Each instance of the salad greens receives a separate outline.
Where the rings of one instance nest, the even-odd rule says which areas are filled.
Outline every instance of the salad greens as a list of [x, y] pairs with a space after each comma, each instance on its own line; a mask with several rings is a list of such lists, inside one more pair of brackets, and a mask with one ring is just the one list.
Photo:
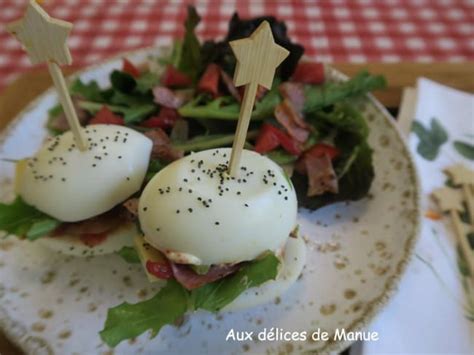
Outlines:
[[347, 103], [339, 103], [334, 105], [329, 109], [316, 111], [309, 119], [323, 137], [331, 137], [335, 146], [341, 151], [341, 155], [334, 163], [334, 168], [339, 181], [339, 190], [338, 194], [326, 193], [318, 196], [310, 197], [306, 196], [306, 191], [308, 184], [308, 178], [295, 172], [292, 179], [297, 194], [299, 205], [311, 209], [316, 209], [335, 202], [349, 200], [357, 200], [366, 196], [370, 188], [374, 175], [372, 160], [372, 151], [367, 142], [369, 130], [365, 119], [360, 113]]
[[24, 202], [21, 197], [17, 197], [11, 204], [6, 204], [0, 203], [0, 230], [4, 231], [8, 233], [20, 236], [24, 236], [31, 241], [35, 240], [47, 234], [55, 229], [61, 222], [47, 215]]
[[174, 323], [187, 312], [201, 309], [216, 312], [232, 302], [243, 292], [249, 288], [261, 285], [265, 282], [276, 278], [278, 272], [279, 260], [273, 253], [267, 253], [261, 258], [247, 263], [236, 273], [191, 291], [186, 290], [183, 286], [174, 280], [168, 280], [163, 288], [151, 299], [134, 304], [124, 303], [109, 310], [104, 328], [100, 333], [102, 340], [110, 346], [115, 346], [125, 339], [129, 339], [137, 336], [148, 330], [152, 330], [152, 336], [156, 336], [163, 326]]

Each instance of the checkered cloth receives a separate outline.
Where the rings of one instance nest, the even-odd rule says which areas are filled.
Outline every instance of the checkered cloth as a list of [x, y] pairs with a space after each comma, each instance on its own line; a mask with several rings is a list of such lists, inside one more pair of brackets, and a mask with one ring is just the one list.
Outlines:
[[[304, 45], [308, 56], [323, 62], [383, 62], [416, 61], [421, 62], [474, 60], [474, 0], [346, 0], [320, 1], [206, 0], [196, 0], [195, 5], [203, 20], [198, 28], [198, 35], [204, 39], [218, 37], [226, 33], [228, 20], [235, 10], [243, 17], [271, 14], [285, 21], [292, 39]], [[138, 1], [100, 0], [42, 0], [42, 5], [52, 16], [75, 23], [69, 42], [75, 65], [82, 66], [97, 62], [116, 53], [146, 46], [168, 44], [183, 33], [183, 22], [186, 12], [186, 0], [160, 0]], [[22, 72], [31, 69], [31, 64], [17, 41], [5, 32], [3, 25], [22, 16], [26, 0], [0, 0], [0, 89]]]

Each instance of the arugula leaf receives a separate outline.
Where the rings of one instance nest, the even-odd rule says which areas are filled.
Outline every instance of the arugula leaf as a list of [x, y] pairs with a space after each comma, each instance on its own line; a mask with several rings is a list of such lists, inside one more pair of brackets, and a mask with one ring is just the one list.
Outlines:
[[108, 310], [107, 317], [104, 328], [100, 333], [101, 339], [110, 346], [114, 347], [123, 340], [135, 337], [150, 329], [152, 330], [152, 336], [155, 336], [163, 326], [174, 323], [179, 317], [183, 316], [188, 309], [189, 292], [174, 280], [169, 280], [163, 288], [152, 298], [148, 300], [134, 304], [124, 303]]
[[135, 248], [126, 246], [124, 246], [116, 253], [119, 255], [127, 262], [130, 263], [139, 263], [141, 262], [137, 252]]
[[236, 273], [227, 277], [196, 289], [191, 292], [191, 297], [194, 305], [194, 309], [204, 309], [213, 312], [217, 312], [237, 298], [241, 293], [250, 288], [261, 285], [265, 282], [276, 278], [278, 271], [279, 259], [272, 253], [268, 253], [262, 258], [251, 262], [245, 265]]
[[47, 215], [33, 207], [27, 204], [19, 196], [10, 204], [0, 204], [0, 229], [10, 234], [16, 235], [20, 237], [25, 237], [30, 240], [35, 240], [47, 234], [56, 228], [61, 222]]
[[187, 290], [173, 279], [168, 281], [164, 287], [151, 299], [134, 304], [124, 303], [108, 310], [107, 318], [103, 329], [100, 333], [101, 339], [110, 346], [115, 346], [124, 340], [135, 337], [150, 329], [152, 330], [152, 336], [155, 336], [164, 325], [173, 323], [187, 312], [201, 309], [216, 312], [231, 302], [243, 292], [249, 288], [261, 285], [265, 282], [277, 278], [279, 261], [273, 253], [267, 253], [262, 257], [243, 266], [237, 273], [191, 291]]
[[305, 91], [306, 101], [305, 99], [304, 111], [308, 114], [341, 101], [350, 97], [363, 95], [371, 91], [384, 88], [386, 85], [386, 81], [384, 77], [380, 75], [371, 75], [366, 71], [362, 71], [349, 80], [344, 82], [329, 82], [319, 86], [306, 86]]
[[[234, 98], [226, 96], [215, 99], [203, 104], [203, 96], [199, 96], [178, 109], [181, 116], [189, 118], [229, 120], [238, 120], [240, 111], [240, 105]], [[275, 79], [271, 90], [264, 96], [262, 100], [256, 103], [252, 115], [252, 120], [262, 120], [273, 116], [275, 107], [280, 103], [281, 99], [278, 90], [278, 86], [281, 80]]]
[[190, 76], [194, 80], [196, 80], [201, 68], [201, 45], [194, 31], [201, 19], [197, 13], [195, 8], [189, 5], [187, 9], [187, 17], [185, 23], [185, 33], [183, 41], [179, 51], [179, 60], [177, 60], [177, 69], [182, 72]]
[[422, 123], [418, 121], [414, 121], [412, 125], [412, 131], [418, 136], [419, 140], [417, 147], [417, 151], [421, 156], [427, 160], [431, 161], [435, 160], [438, 155], [440, 149], [442, 145], [446, 143], [448, 139], [448, 135], [445, 129], [441, 125], [437, 119], [432, 118], [430, 125], [431, 125], [430, 129], [424, 127]]
[[159, 79], [158, 75], [152, 72], [146, 72], [141, 75], [137, 80], [136, 78], [136, 86], [135, 90], [140, 93], [142, 94], [146, 94], [150, 92], [150, 90], [159, 83]]
[[281, 149], [276, 149], [266, 154], [267, 157], [272, 160], [279, 165], [283, 165], [292, 163], [296, 161], [297, 157], [288, 153], [285, 151]]
[[[235, 135], [233, 134], [226, 135], [222, 134], [216, 134], [214, 135], [205, 135], [197, 136], [192, 139], [182, 143], [174, 143], [173, 147], [177, 149], [185, 152], [192, 151], [199, 151], [229, 145], [233, 142]], [[259, 131], [249, 131], [247, 135], [247, 139], [252, 139], [257, 137]]]
[[454, 141], [453, 144], [457, 152], [467, 159], [472, 160], [474, 160], [474, 145], [460, 141]]
[[76, 95], [86, 100], [101, 102], [105, 101], [104, 94], [96, 81], [91, 81], [86, 84], [79, 79], [76, 79], [72, 84], [69, 89], [71, 95]]
[[135, 88], [137, 84], [136, 80], [129, 74], [122, 71], [116, 70], [115, 70], [111, 73], [110, 78], [112, 85], [112, 87], [117, 90], [124, 93], [128, 93], [132, 92]]
[[146, 175], [145, 180], [147, 181], [151, 179], [154, 175], [167, 165], [167, 164], [157, 159], [155, 159], [150, 161]]

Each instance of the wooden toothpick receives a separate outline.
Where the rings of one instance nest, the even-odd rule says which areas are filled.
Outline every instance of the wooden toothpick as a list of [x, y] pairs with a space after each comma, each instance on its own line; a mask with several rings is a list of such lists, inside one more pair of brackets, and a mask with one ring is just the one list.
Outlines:
[[233, 41], [229, 43], [236, 57], [237, 63], [234, 75], [234, 83], [236, 87], [246, 85], [233, 144], [229, 167], [229, 172], [233, 177], [237, 174], [240, 162], [240, 158], [245, 142], [248, 128], [256, 96], [258, 85], [271, 89], [276, 67], [288, 56], [289, 52], [284, 48], [276, 44], [273, 37], [269, 23], [267, 21], [263, 21], [250, 37]]
[[56, 19], [50, 17], [34, 0], [30, 0], [23, 18], [7, 25], [7, 30], [21, 42], [29, 57], [32, 63], [35, 64], [46, 62], [54, 84], [58, 92], [60, 101], [68, 121], [69, 126], [74, 135], [77, 145], [80, 150], [85, 150], [87, 145], [63, 75], [59, 65], [71, 65], [72, 59], [66, 41], [72, 27], [71, 23]]
[[445, 173], [449, 176], [455, 185], [461, 185], [464, 195], [464, 200], [466, 201], [467, 207], [469, 214], [470, 220], [470, 224], [474, 226], [474, 198], [472, 190], [474, 186], [474, 171], [470, 170], [463, 165], [459, 164], [445, 169]]
[[432, 195], [442, 211], [449, 213], [454, 227], [456, 236], [462, 252], [464, 256], [471, 276], [471, 280], [474, 279], [474, 255], [469, 245], [465, 231], [460, 218], [458, 212], [463, 210], [462, 195], [460, 191], [449, 187], [444, 187], [434, 191]]

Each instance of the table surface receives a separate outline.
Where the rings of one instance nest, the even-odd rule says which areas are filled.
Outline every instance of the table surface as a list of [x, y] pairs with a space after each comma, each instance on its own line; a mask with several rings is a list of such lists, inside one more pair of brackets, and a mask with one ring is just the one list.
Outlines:
[[[293, 0], [281, 1], [245, 0], [195, 0], [195, 4], [202, 19], [197, 32], [202, 39], [220, 37], [226, 33], [228, 20], [236, 10], [244, 18], [252, 16], [273, 15], [286, 22], [290, 37], [305, 46], [308, 57], [325, 62], [349, 62], [353, 63], [374, 62], [454, 62], [474, 60], [474, 0], [362, 0], [302, 1]], [[42, 5], [52, 16], [72, 22], [74, 27], [68, 42], [76, 65], [81, 66], [95, 63], [116, 53], [150, 45], [166, 45], [183, 33], [183, 23], [186, 13], [186, 4], [194, 1], [176, 0], [151, 0], [142, 2], [110, 0], [42, 0]], [[22, 16], [27, 0], [0, 0], [0, 90], [20, 73], [31, 69], [31, 64], [15, 39], [6, 32], [3, 25]]]

